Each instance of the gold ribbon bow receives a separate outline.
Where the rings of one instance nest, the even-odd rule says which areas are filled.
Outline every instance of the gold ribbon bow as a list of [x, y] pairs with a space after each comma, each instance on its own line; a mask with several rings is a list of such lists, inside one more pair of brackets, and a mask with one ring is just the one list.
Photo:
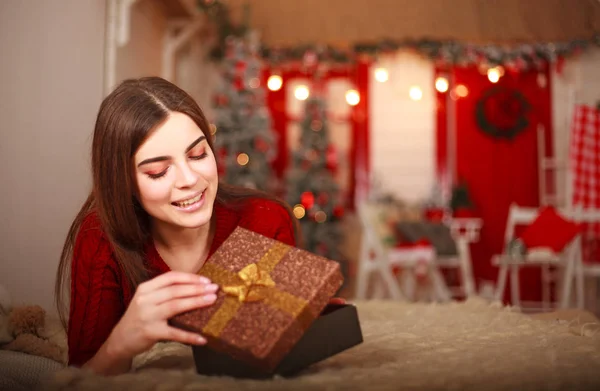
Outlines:
[[251, 302], [264, 300], [266, 296], [266, 291], [260, 287], [274, 287], [275, 283], [266, 270], [261, 270], [256, 263], [251, 263], [238, 272], [237, 275], [240, 281], [239, 284], [223, 286], [222, 289], [226, 294], [237, 297], [240, 302]]
[[201, 273], [215, 283], [219, 284], [226, 297], [220, 306], [202, 329], [202, 334], [214, 337], [219, 337], [221, 333], [233, 318], [239, 309], [247, 302], [259, 300], [268, 306], [282, 311], [297, 319], [300, 324], [307, 328], [311, 320], [310, 313], [307, 309], [308, 304], [306, 300], [284, 291], [278, 289], [271, 277], [270, 273], [292, 247], [276, 241], [258, 262], [247, 265], [241, 270], [236, 273], [225, 269], [219, 266], [214, 262], [208, 262], [202, 268]]

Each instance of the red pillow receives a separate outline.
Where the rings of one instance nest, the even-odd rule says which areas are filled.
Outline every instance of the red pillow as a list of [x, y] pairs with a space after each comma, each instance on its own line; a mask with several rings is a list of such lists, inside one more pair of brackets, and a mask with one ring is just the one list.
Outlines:
[[528, 249], [539, 247], [548, 247], [557, 252], [561, 252], [564, 248], [580, 231], [581, 225], [565, 219], [557, 213], [554, 207], [550, 206], [546, 206], [541, 208], [538, 216], [523, 232], [520, 237]]

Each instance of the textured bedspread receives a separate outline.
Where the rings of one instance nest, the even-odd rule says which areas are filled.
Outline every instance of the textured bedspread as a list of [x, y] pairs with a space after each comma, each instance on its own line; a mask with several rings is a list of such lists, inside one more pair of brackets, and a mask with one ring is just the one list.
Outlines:
[[68, 368], [61, 370], [45, 383], [43, 389], [58, 390], [125, 390], [129, 391], [160, 390], [397, 390], [581, 390], [600, 389], [600, 326], [593, 317], [577, 316], [569, 321], [557, 319], [555, 315], [545, 315], [543, 320], [489, 304], [479, 300], [441, 305], [386, 302], [371, 302], [357, 303], [365, 340], [363, 344], [320, 363], [295, 378], [258, 381], [206, 377], [195, 374], [190, 348], [176, 344], [160, 344], [146, 354], [135, 359], [135, 372], [110, 378], [99, 377], [78, 369]]

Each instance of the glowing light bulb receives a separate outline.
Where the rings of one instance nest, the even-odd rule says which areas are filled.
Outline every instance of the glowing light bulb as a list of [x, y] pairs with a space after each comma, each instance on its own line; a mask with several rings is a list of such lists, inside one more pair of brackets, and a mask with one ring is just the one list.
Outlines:
[[254, 89], [259, 87], [260, 85], [260, 80], [257, 78], [252, 78], [249, 82], [249, 86]]
[[249, 156], [245, 153], [240, 153], [237, 157], [237, 162], [240, 166], [244, 166], [248, 164], [249, 160]]
[[301, 100], [307, 100], [310, 94], [308, 89], [306, 86], [302, 85], [303, 86], [298, 86], [295, 90], [295, 95], [296, 99]]
[[417, 101], [422, 99], [423, 94], [421, 88], [417, 86], [414, 86], [410, 88], [409, 95], [411, 99]]
[[468, 91], [467, 87], [461, 84], [462, 85], [458, 85], [455, 90], [456, 94], [459, 98], [463, 98], [467, 96], [468, 96], [469, 91]]
[[487, 76], [490, 82], [492, 83], [496, 83], [499, 81], [500, 77], [500, 71], [496, 68], [489, 68], [487, 72]]
[[282, 86], [283, 81], [282, 80], [281, 76], [277, 75], [271, 75], [268, 80], [267, 83], [269, 90], [274, 91], [278, 91]]
[[444, 93], [448, 91], [449, 85], [448, 81], [446, 78], [442, 77], [438, 77], [435, 82], [435, 86], [437, 91], [441, 93]]
[[377, 68], [375, 71], [375, 78], [377, 81], [382, 83], [385, 82], [389, 79], [389, 75], [387, 70], [384, 68]]
[[304, 207], [300, 204], [298, 204], [294, 206], [293, 210], [294, 216], [298, 219], [302, 219], [305, 215], [306, 212]]
[[360, 101], [360, 95], [358, 91], [354, 90], [348, 90], [346, 93], [345, 97], [348, 104], [352, 106], [356, 106]]
[[326, 213], [322, 211], [319, 211], [315, 213], [315, 221], [319, 222], [317, 223], [322, 223], [326, 221], [327, 217]]

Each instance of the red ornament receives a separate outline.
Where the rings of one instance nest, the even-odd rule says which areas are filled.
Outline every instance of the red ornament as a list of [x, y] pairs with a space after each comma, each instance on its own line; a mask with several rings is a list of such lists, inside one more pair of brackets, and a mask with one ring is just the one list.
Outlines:
[[247, 65], [245, 61], [238, 61], [235, 66], [235, 71], [237, 75], [240, 75], [244, 73], [247, 67]]
[[267, 152], [269, 149], [269, 145], [266, 141], [261, 138], [257, 138], [255, 141], [255, 147], [258, 151], [263, 152]]
[[311, 210], [314, 205], [314, 194], [311, 192], [303, 192], [301, 196], [301, 203], [304, 207], [307, 210]]
[[337, 218], [342, 218], [344, 214], [344, 209], [343, 207], [338, 205], [333, 210], [333, 215]]
[[242, 78], [240, 77], [236, 77], [234, 80], [234, 84], [233, 82], [234, 87], [237, 91], [241, 91], [244, 87], [244, 82]]

